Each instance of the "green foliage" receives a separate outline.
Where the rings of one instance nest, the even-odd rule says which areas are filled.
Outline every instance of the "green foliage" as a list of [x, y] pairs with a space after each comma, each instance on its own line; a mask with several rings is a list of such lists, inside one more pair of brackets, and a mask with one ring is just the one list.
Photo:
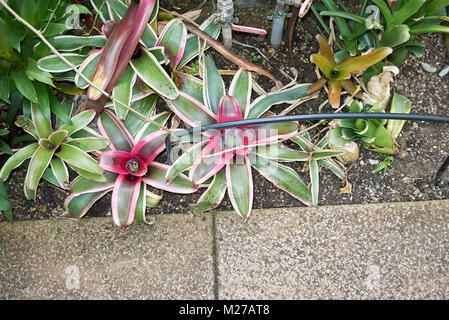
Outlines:
[[[84, 129], [93, 119], [96, 114], [92, 111], [84, 111], [65, 122], [59, 118], [54, 130], [50, 118], [35, 104], [31, 102], [31, 118], [19, 117], [16, 124], [21, 127], [37, 141], [22, 148], [12, 155], [3, 166], [0, 172], [0, 180], [5, 181], [13, 170], [29, 159], [28, 169], [25, 181], [25, 194], [28, 199], [34, 199], [40, 179], [44, 177], [63, 188], [69, 184], [69, 176], [67, 165], [81, 175], [94, 180], [102, 180], [103, 170], [98, 166], [97, 161], [87, 154], [90, 152], [106, 148], [110, 142], [102, 138], [91, 137], [90, 132]], [[56, 99], [53, 104], [59, 103]]]
[[[45, 104], [48, 99], [47, 89], [42, 84], [54, 86], [52, 74], [41, 70], [37, 66], [37, 60], [50, 51], [40, 43], [38, 37], [10, 15], [4, 8], [0, 7], [0, 58], [0, 100], [10, 104], [11, 94], [17, 91], [28, 101], [35, 103]], [[74, 13], [90, 13], [85, 7], [73, 4], [66, 0], [9, 0], [8, 5], [17, 12], [34, 27], [42, 32], [45, 37], [50, 39], [77, 26], [69, 20], [74, 19]]]
[[[329, 89], [328, 95], [330, 104], [333, 108], [337, 108], [340, 104], [340, 98], [342, 87], [352, 94], [357, 94], [357, 89], [350, 79], [352, 72], [363, 70], [379, 62], [389, 55], [392, 51], [392, 49], [387, 47], [379, 48], [367, 54], [357, 57], [351, 57], [343, 59], [340, 55], [334, 54], [326, 40], [319, 34], [317, 38], [320, 48], [320, 53], [311, 55], [311, 61], [316, 64], [324, 76], [319, 79], [308, 88], [308, 93], [312, 93], [322, 88], [327, 82]], [[359, 91], [357, 97], [361, 97], [361, 93]]]
[[0, 182], [0, 213], [6, 214], [5, 215], [10, 222], [12, 222], [13, 217], [12, 216], [12, 206], [10, 202], [10, 200], [8, 196], [6, 187], [3, 182]]
[[386, 174], [389, 166], [393, 164], [394, 164], [395, 160], [394, 157], [390, 156], [386, 157], [385, 157], [383, 161], [374, 169], [372, 171], [373, 174], [377, 173], [383, 170], [384, 171], [384, 175]]
[[411, 51], [416, 57], [421, 57], [424, 53], [423, 44], [414, 40], [420, 34], [438, 32], [449, 33], [449, 26], [439, 25], [443, 21], [448, 21], [445, 9], [449, 2], [445, 0], [416, 0], [412, 1], [400, 0], [391, 3], [386, 0], [374, 0], [370, 1], [377, 7], [369, 6], [367, 0], [363, 1], [361, 11], [357, 14], [347, 12], [346, 8], [340, 9], [333, 0], [323, 0], [325, 8], [319, 13], [323, 16], [334, 16], [345, 50], [352, 55], [356, 55], [360, 52], [364, 52], [371, 48], [390, 47], [395, 51], [388, 58], [395, 66], [400, 66]]

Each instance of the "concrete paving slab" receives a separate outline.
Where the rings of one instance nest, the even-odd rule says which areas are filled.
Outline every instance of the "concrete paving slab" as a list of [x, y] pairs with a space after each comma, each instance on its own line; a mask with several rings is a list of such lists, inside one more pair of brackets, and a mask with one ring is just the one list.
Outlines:
[[151, 226], [135, 223], [123, 230], [113, 225], [112, 218], [85, 218], [80, 221], [64, 220], [6, 222], [0, 224], [0, 299], [214, 299], [212, 216], [197, 218], [187, 215], [161, 215], [155, 217], [155, 224]]
[[449, 200], [428, 202], [379, 204], [305, 208], [291, 208], [264, 210], [255, 210], [246, 224], [234, 212], [223, 212], [216, 215], [216, 241], [218, 292], [218, 299], [449, 299]]

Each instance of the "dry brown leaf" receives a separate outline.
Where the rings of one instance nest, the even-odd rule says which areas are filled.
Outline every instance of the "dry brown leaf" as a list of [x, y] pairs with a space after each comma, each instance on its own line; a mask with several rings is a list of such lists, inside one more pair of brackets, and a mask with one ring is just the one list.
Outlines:
[[372, 105], [376, 102], [380, 102], [379, 108], [385, 109], [388, 105], [391, 95], [390, 90], [390, 82], [393, 82], [393, 77], [399, 73], [399, 69], [394, 66], [385, 66], [382, 73], [371, 78], [367, 85], [367, 91], [369, 92], [363, 94], [363, 100], [367, 103]]

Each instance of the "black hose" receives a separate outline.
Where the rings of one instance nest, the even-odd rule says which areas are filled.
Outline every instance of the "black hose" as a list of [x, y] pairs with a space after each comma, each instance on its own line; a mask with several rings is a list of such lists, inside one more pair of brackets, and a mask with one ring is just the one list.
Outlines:
[[[449, 125], [449, 117], [438, 116], [417, 114], [389, 113], [332, 113], [330, 114], [305, 114], [286, 116], [279, 116], [233, 121], [192, 128], [174, 132], [177, 137], [180, 137], [202, 132], [215, 129], [215, 130], [252, 125], [257, 125], [269, 123], [276, 123], [294, 121], [310, 121], [323, 120], [346, 119], [374, 119], [397, 120], [424, 121], [448, 123]], [[171, 134], [166, 137], [167, 164], [171, 165], [173, 162], [171, 155]], [[440, 168], [432, 181], [435, 182], [440, 178], [443, 172], [449, 165], [449, 156]]]

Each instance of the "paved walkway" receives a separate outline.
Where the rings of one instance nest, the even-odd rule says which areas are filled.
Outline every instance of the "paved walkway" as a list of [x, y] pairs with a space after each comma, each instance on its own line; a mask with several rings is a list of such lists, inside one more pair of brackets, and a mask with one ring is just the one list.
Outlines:
[[201, 217], [186, 215], [158, 215], [154, 226], [136, 223], [123, 230], [115, 227], [111, 218], [85, 218], [80, 221], [65, 220], [6, 222], [0, 223], [0, 299], [310, 299], [449, 299], [449, 200], [439, 201], [406, 203], [255, 210], [246, 224], [234, 212], [219, 212]]

